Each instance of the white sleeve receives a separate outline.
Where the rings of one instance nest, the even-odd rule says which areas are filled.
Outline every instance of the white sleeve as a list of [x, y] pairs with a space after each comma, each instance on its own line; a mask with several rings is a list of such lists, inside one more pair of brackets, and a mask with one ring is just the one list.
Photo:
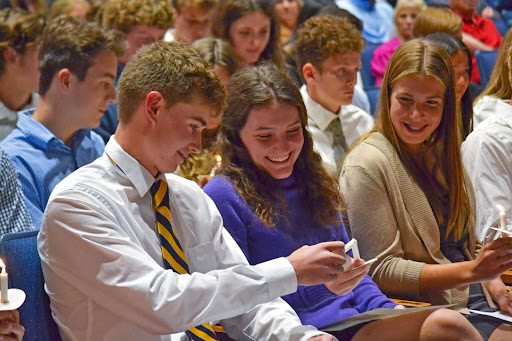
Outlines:
[[463, 162], [469, 174], [475, 191], [476, 207], [476, 233], [479, 240], [484, 243], [496, 239], [500, 236], [499, 232], [488, 228], [491, 226], [499, 226], [499, 215], [495, 205], [500, 204], [506, 208], [508, 217], [512, 217], [512, 167], [511, 163], [512, 157], [512, 138], [507, 135], [504, 136], [502, 132], [494, 133], [476, 131], [470, 134], [462, 146], [462, 152]]
[[[165, 270], [147, 254], [130, 229], [117, 221], [107, 200], [91, 192], [72, 190], [59, 193], [48, 205], [38, 242], [43, 268], [55, 274], [46, 279], [48, 287], [54, 286], [63, 279], [78, 290], [84, 293], [98, 305], [151, 334], [168, 334], [184, 330], [206, 322], [233, 317], [254, 309], [250, 312], [239, 317], [242, 327], [249, 334], [266, 335], [269, 325], [284, 334], [300, 323], [297, 318], [284, 303], [278, 301], [271, 303], [277, 308], [273, 310], [271, 305], [253, 309], [256, 305], [274, 300], [278, 297], [296, 291], [296, 278], [290, 263], [283, 258], [254, 266], [249, 266], [243, 262], [223, 270], [215, 270], [204, 273], [179, 275], [171, 270]], [[217, 252], [221, 265], [225, 257], [231, 262], [233, 255], [221, 256], [232, 249], [230, 236], [225, 238], [225, 232], [220, 232], [218, 245], [228, 245]], [[281, 326], [265, 316], [271, 310], [277, 319], [290, 324]]]

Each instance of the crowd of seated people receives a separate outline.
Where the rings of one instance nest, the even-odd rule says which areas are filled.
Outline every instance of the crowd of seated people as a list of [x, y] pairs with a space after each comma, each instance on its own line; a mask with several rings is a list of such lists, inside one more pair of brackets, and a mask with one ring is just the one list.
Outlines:
[[[499, 277], [512, 268], [512, 239], [505, 230], [512, 216], [512, 129], [512, 32], [503, 34], [503, 1], [446, 0], [0, 0], [0, 235], [38, 230], [38, 249], [53, 316], [63, 340], [294, 340], [307, 341], [360, 340], [512, 340], [512, 325], [490, 314], [512, 315], [512, 290]], [[33, 321], [21, 322], [17, 309], [0, 312], [0, 339], [20, 341]], [[498, 53], [490, 80], [481, 79], [476, 60], [482, 52]], [[413, 300], [430, 304], [431, 308], [409, 310], [391, 299]], [[371, 96], [362, 76], [370, 75], [380, 93], [377, 104]], [[352, 237], [357, 241], [359, 252], [345, 250]], [[333, 324], [337, 330], [321, 331]]]

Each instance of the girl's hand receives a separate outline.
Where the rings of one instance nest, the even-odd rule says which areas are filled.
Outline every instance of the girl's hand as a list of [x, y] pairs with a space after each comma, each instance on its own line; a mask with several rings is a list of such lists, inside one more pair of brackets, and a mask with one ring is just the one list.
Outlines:
[[335, 294], [339, 296], [345, 295], [354, 289], [364, 277], [368, 272], [370, 268], [370, 264], [364, 264], [364, 260], [360, 259], [354, 259], [350, 267], [346, 271], [341, 274], [337, 275], [336, 279], [332, 281], [325, 284], [328, 289]]

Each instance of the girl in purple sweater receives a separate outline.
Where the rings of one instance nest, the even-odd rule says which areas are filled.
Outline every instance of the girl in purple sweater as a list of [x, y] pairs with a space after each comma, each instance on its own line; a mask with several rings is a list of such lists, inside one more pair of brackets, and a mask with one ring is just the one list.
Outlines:
[[[322, 167], [320, 157], [313, 150], [313, 142], [306, 129], [307, 115], [300, 93], [289, 78], [271, 64], [245, 70], [233, 77], [228, 88], [228, 104], [222, 119], [219, 141], [219, 148], [222, 158], [221, 174], [209, 182], [204, 190], [215, 202], [224, 220], [224, 225], [235, 239], [251, 264], [256, 264], [279, 257], [285, 256], [304, 245], [310, 245], [325, 241], [339, 240], [349, 242], [341, 218], [341, 199], [336, 182], [329, 177]], [[319, 328], [377, 308], [401, 308], [382, 294], [378, 288], [366, 274], [370, 268], [361, 260], [354, 260], [348, 270], [327, 284], [310, 287], [299, 287], [296, 293], [283, 297], [296, 311], [303, 324], [310, 324]], [[445, 340], [458, 339], [479, 340], [479, 335], [459, 313], [442, 309], [433, 313], [429, 311], [362, 324], [346, 329], [336, 335], [341, 340], [365, 340], [376, 337], [380, 340], [408, 339], [413, 340], [441, 339]]]

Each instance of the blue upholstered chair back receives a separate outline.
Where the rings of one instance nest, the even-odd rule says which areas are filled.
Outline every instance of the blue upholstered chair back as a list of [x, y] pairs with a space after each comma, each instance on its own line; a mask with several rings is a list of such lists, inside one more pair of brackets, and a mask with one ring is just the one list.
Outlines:
[[477, 50], [475, 53], [475, 57], [478, 70], [481, 80], [481, 86], [484, 90], [489, 81], [495, 65], [497, 57], [498, 51], [494, 51], [486, 52]]
[[44, 290], [44, 282], [39, 255], [37, 249], [37, 236], [38, 230], [30, 231], [15, 233], [9, 233], [0, 237], [0, 255], [6, 264], [9, 277], [9, 287], [23, 290], [26, 294], [26, 299], [24, 303], [19, 309], [21, 323], [26, 329], [24, 340], [33, 341], [61, 341], [57, 326], [52, 317], [49, 302], [49, 298]]
[[378, 112], [377, 111], [379, 103], [380, 98], [381, 88], [379, 87], [373, 87], [365, 90], [369, 100], [370, 104], [370, 110], [371, 110], [370, 114], [375, 117], [376, 116]]
[[371, 62], [373, 58], [373, 54], [374, 50], [380, 46], [381, 44], [368, 43], [365, 48], [361, 54], [361, 65], [362, 63], [361, 71], [361, 75], [364, 89], [370, 88], [375, 86], [375, 81], [371, 73]]

